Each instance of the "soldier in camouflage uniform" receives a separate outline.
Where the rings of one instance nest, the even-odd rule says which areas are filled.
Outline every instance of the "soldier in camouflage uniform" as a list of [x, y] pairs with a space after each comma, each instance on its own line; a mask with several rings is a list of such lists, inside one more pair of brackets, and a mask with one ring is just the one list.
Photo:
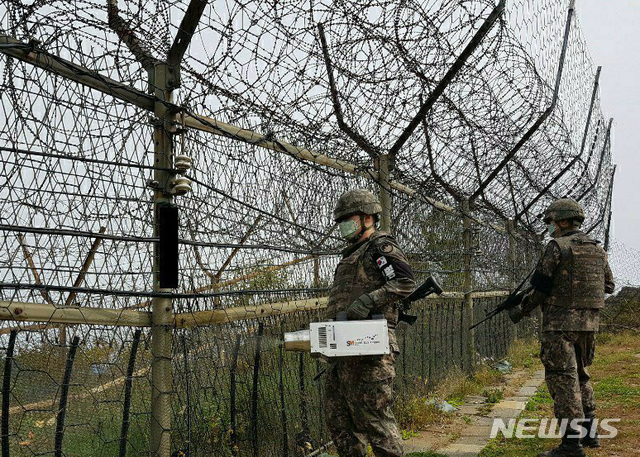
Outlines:
[[554, 401], [554, 412], [559, 421], [566, 419], [569, 423], [575, 419], [582, 420], [582, 425], [589, 433], [581, 439], [576, 436], [579, 432], [570, 427], [564, 432], [560, 446], [539, 456], [549, 457], [581, 457], [585, 455], [583, 447], [600, 447], [596, 429], [591, 430], [596, 406], [587, 366], [592, 363], [595, 349], [595, 334], [599, 329], [599, 311], [604, 305], [604, 294], [613, 292], [614, 284], [606, 253], [597, 241], [590, 238], [579, 229], [584, 219], [584, 214], [580, 205], [573, 199], [559, 199], [551, 204], [545, 214], [545, 222], [552, 237], [531, 279], [532, 290], [525, 295], [521, 305], [509, 311], [510, 318], [515, 323], [538, 306], [542, 306], [543, 316], [541, 343], [541, 359], [545, 368], [545, 378], [550, 393]]
[[398, 457], [403, 455], [400, 435], [391, 407], [394, 397], [392, 385], [395, 375], [394, 363], [399, 350], [393, 330], [398, 322], [398, 311], [394, 303], [409, 295], [415, 288], [413, 273], [402, 251], [390, 235], [374, 228], [382, 208], [376, 197], [368, 190], [356, 189], [344, 193], [339, 199], [334, 212], [334, 218], [339, 224], [341, 235], [351, 244], [342, 253], [342, 259], [337, 266], [328, 302], [326, 319], [338, 319], [342, 313], [350, 320], [361, 320], [377, 314], [384, 315], [388, 322], [391, 354], [382, 356], [348, 357], [332, 360], [327, 371], [326, 388], [326, 422], [340, 457], [363, 457], [366, 453], [366, 442], [370, 443], [375, 457]]

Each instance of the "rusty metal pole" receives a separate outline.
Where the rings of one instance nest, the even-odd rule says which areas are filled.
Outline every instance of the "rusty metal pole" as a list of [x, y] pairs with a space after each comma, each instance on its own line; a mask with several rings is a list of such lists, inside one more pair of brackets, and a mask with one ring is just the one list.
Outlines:
[[[150, 437], [150, 456], [155, 457], [170, 457], [171, 445], [171, 406], [170, 402], [172, 386], [171, 356], [172, 342], [172, 298], [157, 297], [152, 300], [152, 327], [151, 332], [152, 344], [151, 381], [152, 387]], [[154, 169], [154, 237], [158, 237], [160, 231], [159, 216], [159, 206], [171, 203], [170, 184], [172, 176], [166, 170], [172, 168], [172, 156], [173, 141], [171, 132], [170, 114], [165, 103], [156, 102], [154, 112], [156, 119], [154, 130]], [[159, 62], [155, 67], [155, 95], [162, 101], [171, 102], [172, 94], [172, 77], [169, 65]], [[153, 276], [154, 290], [162, 292], [171, 292], [171, 289], [160, 289], [160, 270], [162, 266], [159, 260], [159, 243], [154, 243]]]

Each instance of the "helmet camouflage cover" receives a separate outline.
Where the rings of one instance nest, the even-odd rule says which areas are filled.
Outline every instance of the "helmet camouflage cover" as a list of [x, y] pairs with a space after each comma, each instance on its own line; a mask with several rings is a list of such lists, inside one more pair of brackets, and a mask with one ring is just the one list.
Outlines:
[[544, 215], [544, 222], [549, 223], [552, 221], [557, 221], [565, 219], [575, 219], [582, 223], [585, 218], [584, 212], [582, 207], [576, 200], [568, 198], [563, 198], [555, 201], [548, 207]]
[[354, 189], [346, 192], [341, 195], [338, 200], [333, 213], [334, 220], [337, 221], [354, 214], [361, 213], [371, 215], [382, 213], [382, 208], [376, 196], [368, 190], [364, 189]]

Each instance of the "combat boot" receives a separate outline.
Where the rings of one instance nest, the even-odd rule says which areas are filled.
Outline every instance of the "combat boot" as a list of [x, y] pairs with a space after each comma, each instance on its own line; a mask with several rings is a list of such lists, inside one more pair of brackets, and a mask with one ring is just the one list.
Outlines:
[[598, 435], [597, 426], [593, 432], [593, 436], [591, 436], [592, 433], [591, 428], [593, 424], [594, 416], [589, 416], [584, 419], [582, 426], [587, 430], [587, 435], [580, 440], [582, 446], [590, 448], [600, 448], [601, 446], [600, 440]]
[[579, 435], [574, 431], [567, 429], [562, 437], [561, 444], [557, 448], [538, 454], [538, 457], [585, 457], [585, 452], [580, 442], [580, 438], [569, 438], [569, 435]]

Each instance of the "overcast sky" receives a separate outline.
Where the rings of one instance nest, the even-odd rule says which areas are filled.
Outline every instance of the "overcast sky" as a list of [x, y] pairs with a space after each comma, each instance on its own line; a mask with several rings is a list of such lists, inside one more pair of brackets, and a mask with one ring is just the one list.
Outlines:
[[600, 91], [605, 118], [614, 117], [614, 123], [612, 141], [614, 161], [617, 165], [613, 198], [613, 222], [612, 235], [616, 240], [634, 248], [640, 250], [640, 151], [640, 47], [638, 43], [640, 36], [640, 0], [576, 0], [577, 16], [584, 34], [595, 65], [601, 65]]

